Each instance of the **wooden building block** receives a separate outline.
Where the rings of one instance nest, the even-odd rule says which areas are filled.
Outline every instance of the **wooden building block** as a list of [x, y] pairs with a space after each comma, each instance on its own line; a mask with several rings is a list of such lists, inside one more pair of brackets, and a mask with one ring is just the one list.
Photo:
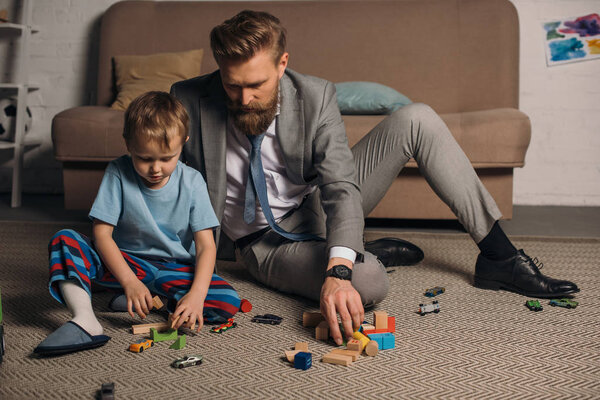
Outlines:
[[362, 345], [359, 339], [349, 339], [347, 343], [347, 349], [351, 351], [357, 351], [359, 354], [362, 353]]
[[337, 349], [333, 349], [330, 353], [335, 354], [339, 354], [343, 355], [350, 356], [352, 357], [352, 361], [356, 361], [360, 355], [360, 352], [357, 350], [343, 349], [335, 348]]
[[308, 352], [308, 343], [306, 342], [297, 342], [295, 345], [294, 349], [297, 350], [305, 352]]
[[159, 296], [154, 296], [152, 300], [153, 300], [153, 309], [160, 310], [164, 305]]
[[361, 326], [362, 330], [358, 330], [363, 333], [365, 332], [363, 331], [375, 330], [375, 326], [371, 324], [365, 323], [364, 322]]
[[298, 369], [305, 370], [309, 369], [312, 365], [312, 354], [307, 352], [299, 352], [294, 359], [294, 368]]
[[[169, 327], [171, 326], [173, 322], [176, 322], [179, 318], [179, 316], [173, 320], [173, 314], [169, 314], [168, 319], [169, 323]], [[195, 330], [196, 329], [196, 325], [194, 325], [191, 329], [191, 330]], [[188, 317], [184, 323], [188, 321], [189, 319]]]
[[375, 329], [378, 330], [383, 329], [387, 329], [388, 321], [388, 317], [387, 312], [383, 311], [374, 311], [373, 316], [374, 314], [374, 321], [373, 325], [375, 325]]
[[294, 362], [295, 355], [301, 351], [299, 350], [289, 350], [284, 352], [287, 360], [292, 363]]
[[304, 312], [303, 315], [303, 326], [306, 327], [314, 327], [318, 326], [320, 322], [324, 320], [324, 318], [320, 312]]
[[369, 356], [373, 357], [376, 356], [379, 350], [379, 346], [377, 341], [371, 340], [367, 345], [365, 348], [365, 353]]
[[327, 341], [329, 337], [329, 327], [326, 321], [321, 321], [315, 329], [315, 336], [317, 340], [323, 340]]
[[144, 324], [132, 325], [132, 333], [135, 334], [146, 334], [150, 333], [150, 328], [154, 328], [158, 331], [164, 331], [170, 328], [170, 323], [168, 322], [161, 322], [159, 323], [154, 323]]
[[175, 342], [169, 347], [172, 349], [178, 349], [176, 350], [183, 349], [186, 345], [186, 334], [179, 336]]
[[359, 340], [361, 344], [361, 351], [364, 350], [364, 349], [370, 340], [368, 337], [357, 331], [355, 331], [352, 336], [354, 337], [352, 338]]
[[388, 332], [395, 333], [395, 318], [396, 317], [388, 316], [388, 327], [387, 325]]
[[159, 342], [169, 340], [177, 340], [178, 336], [178, 333], [176, 329], [169, 329], [165, 332], [164, 333], [160, 333], [154, 328], [150, 328], [151, 338], [154, 342]]
[[323, 356], [322, 361], [323, 362], [328, 363], [349, 366], [352, 362], [352, 357], [350, 356], [345, 355], [337, 354], [331, 352]]

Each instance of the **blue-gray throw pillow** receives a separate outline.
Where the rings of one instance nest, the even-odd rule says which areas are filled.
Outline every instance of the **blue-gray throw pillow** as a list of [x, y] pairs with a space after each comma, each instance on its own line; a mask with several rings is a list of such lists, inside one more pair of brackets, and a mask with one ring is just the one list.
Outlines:
[[403, 106], [413, 103], [408, 98], [394, 89], [384, 85], [372, 82], [367, 82], [357, 81], [355, 82], [344, 82], [336, 83], [337, 99], [339, 108], [342, 115], [358, 115], [390, 114]]

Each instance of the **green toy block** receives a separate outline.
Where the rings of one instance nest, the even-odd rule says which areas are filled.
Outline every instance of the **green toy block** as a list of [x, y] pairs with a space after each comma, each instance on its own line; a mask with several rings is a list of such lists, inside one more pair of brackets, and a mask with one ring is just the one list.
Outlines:
[[175, 329], [170, 329], [165, 332], [159, 333], [155, 328], [151, 328], [150, 331], [151, 334], [151, 338], [154, 342], [158, 342], [170, 340], [175, 340], [177, 339], [178, 331]]
[[186, 345], [186, 334], [179, 336], [175, 342], [169, 347], [172, 349], [176, 349], [178, 350], [184, 348]]

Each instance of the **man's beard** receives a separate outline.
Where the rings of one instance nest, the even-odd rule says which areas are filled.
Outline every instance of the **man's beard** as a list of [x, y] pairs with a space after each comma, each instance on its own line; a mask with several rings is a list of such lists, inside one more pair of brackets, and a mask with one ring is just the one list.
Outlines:
[[259, 135], [265, 132], [272, 122], [277, 112], [279, 92], [277, 87], [271, 97], [265, 105], [252, 102], [243, 107], [239, 102], [234, 102], [228, 99], [227, 104], [228, 109], [232, 116], [234, 124], [242, 133], [250, 135]]

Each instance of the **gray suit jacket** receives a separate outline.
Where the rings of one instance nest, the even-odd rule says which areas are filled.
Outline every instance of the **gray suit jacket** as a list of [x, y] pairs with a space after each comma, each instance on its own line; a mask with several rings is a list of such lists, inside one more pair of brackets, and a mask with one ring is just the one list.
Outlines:
[[[356, 183], [355, 165], [348, 144], [344, 125], [338, 108], [334, 85], [328, 81], [287, 70], [280, 81], [280, 114], [277, 120], [277, 133], [289, 179], [296, 184], [318, 185], [322, 208], [326, 216], [326, 237], [328, 250], [331, 246], [345, 246], [359, 252], [358, 260], [362, 260], [364, 220], [361, 202], [360, 190]], [[210, 74], [179, 82], [172, 86], [171, 93], [182, 101], [190, 116], [189, 139], [184, 148], [183, 159], [188, 165], [200, 171], [206, 180], [210, 198], [218, 219], [222, 221], [226, 195], [226, 172], [225, 165], [227, 114], [226, 94], [223, 88], [219, 71]], [[305, 226], [315, 225], [307, 220]], [[310, 218], [311, 214], [307, 213], [302, 218]], [[284, 221], [280, 225], [289, 230]], [[217, 231], [217, 240], [221, 236]]]

